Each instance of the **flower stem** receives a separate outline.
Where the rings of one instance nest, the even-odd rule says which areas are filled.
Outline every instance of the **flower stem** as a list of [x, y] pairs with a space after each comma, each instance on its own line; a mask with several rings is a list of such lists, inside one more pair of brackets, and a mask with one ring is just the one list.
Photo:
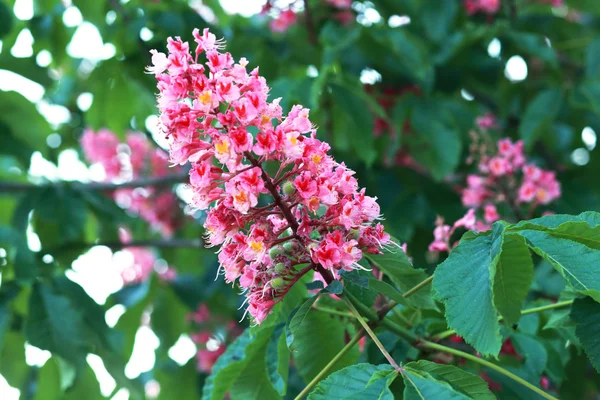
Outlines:
[[499, 366], [488, 361], [465, 352], [428, 341], [422, 341], [420, 347], [436, 350], [455, 355], [477, 363], [495, 371], [517, 382], [543, 397], [550, 400], [558, 400], [557, 398], [547, 393], [516, 375]]
[[[561, 308], [569, 306], [573, 303], [573, 300], [564, 301], [551, 304], [528, 309], [521, 311], [521, 315], [526, 315], [541, 312], [548, 310]], [[431, 338], [434, 340], [441, 340], [453, 335], [457, 332], [454, 330], [448, 330], [435, 335]], [[502, 321], [503, 317], [499, 317], [498, 321]]]
[[402, 297], [407, 298], [411, 296], [418, 291], [429, 284], [433, 281], [433, 275], [431, 275], [431, 276], [421, 282], [409, 290], [405, 293], [404, 293]]
[[343, 297], [343, 300], [346, 304], [350, 310], [356, 317], [363, 328], [369, 335], [373, 341], [377, 346], [381, 352], [388, 361], [397, 371], [401, 371], [399, 365], [397, 364], [369, 326], [367, 322], [363, 318], [354, 306], [351, 300], [348, 299], [348, 297]]
[[319, 381], [325, 377], [328, 373], [342, 357], [352, 349], [352, 348], [366, 333], [365, 329], [361, 329], [336, 355], [325, 367], [321, 370], [295, 398], [295, 400], [299, 400], [306, 396], [310, 391]]

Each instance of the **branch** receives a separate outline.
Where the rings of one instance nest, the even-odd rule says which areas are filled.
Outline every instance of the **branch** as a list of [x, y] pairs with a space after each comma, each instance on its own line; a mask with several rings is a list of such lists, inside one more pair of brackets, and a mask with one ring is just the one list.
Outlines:
[[169, 239], [141, 240], [124, 243], [119, 241], [108, 241], [86, 242], [70, 243], [56, 247], [47, 249], [43, 249], [39, 252], [42, 254], [50, 254], [63, 252], [71, 250], [76, 250], [85, 249], [97, 246], [105, 246], [115, 250], [132, 247], [146, 247], [169, 248], [200, 248], [204, 247], [204, 240], [200, 239], [178, 239]]
[[67, 181], [53, 182], [37, 185], [28, 183], [6, 182], [0, 181], [0, 193], [13, 192], [18, 192], [59, 187], [60, 186], [68, 185], [75, 189], [86, 191], [111, 191], [124, 188], [127, 188], [167, 186], [179, 183], [187, 183], [189, 178], [187, 173], [183, 174], [178, 174], [156, 177], [148, 177], [120, 183], [102, 182], [92, 182], [86, 183], [75, 181]]

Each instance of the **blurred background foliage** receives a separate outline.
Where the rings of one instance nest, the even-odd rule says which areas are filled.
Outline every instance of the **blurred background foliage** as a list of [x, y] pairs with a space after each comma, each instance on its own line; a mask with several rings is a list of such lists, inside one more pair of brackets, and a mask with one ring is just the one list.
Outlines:
[[[192, 331], [185, 315], [204, 302], [213, 312], [236, 322], [242, 316], [238, 294], [214, 276], [218, 268], [214, 251], [196, 244], [202, 234], [202, 213], [189, 217], [168, 241], [184, 243], [186, 248], [168, 244], [151, 226], [117, 206], [99, 190], [91, 190], [84, 183], [95, 177], [84, 163], [78, 140], [85, 128], [108, 128], [123, 139], [128, 130], [142, 131], [159, 146], [165, 146], [157, 127], [154, 77], [143, 73], [152, 48], [163, 51], [169, 35], [191, 40], [192, 29], [208, 27], [228, 41], [228, 49], [236, 58], [244, 57], [268, 79], [273, 97], [282, 97], [284, 111], [297, 102], [310, 108], [321, 137], [331, 143], [335, 157], [357, 171], [360, 184], [380, 199], [387, 229], [403, 242], [407, 242], [416, 265], [431, 269], [436, 261], [426, 253], [437, 214], [454, 221], [465, 213], [455, 186], [463, 184], [475, 118], [488, 112], [496, 114], [499, 127], [488, 132], [494, 140], [505, 136], [524, 140], [528, 152], [538, 165], [558, 171], [564, 194], [552, 211], [574, 214], [586, 210], [598, 210], [600, 161], [594, 132], [600, 132], [600, 4], [595, 0], [567, 0], [560, 8], [527, 0], [503, 0], [498, 15], [467, 15], [461, 1], [395, 0], [354, 1], [351, 21], [341, 22], [334, 7], [321, 0], [308, 0], [298, 11], [298, 21], [283, 33], [269, 30], [271, 15], [259, 13], [264, 2], [243, 0], [71, 0], [0, 0], [0, 273], [0, 375], [8, 382], [0, 384], [0, 393], [10, 399], [19, 391], [23, 399], [91, 399], [153, 396], [156, 382], [161, 386], [159, 399], [198, 398], [206, 374], [198, 373], [189, 353], [190, 340], [179, 337]], [[153, 276], [141, 283], [125, 286], [106, 277], [119, 245], [117, 230], [126, 224], [136, 240], [154, 243], [160, 262], [176, 268], [178, 277], [168, 283]], [[568, 358], [560, 348], [551, 352], [553, 379], [570, 387], [564, 398], [577, 398], [598, 385], [597, 375], [579, 386], [575, 368], [586, 369], [580, 353]], [[558, 297], [565, 284], [543, 264], [536, 271], [535, 291], [542, 297]], [[303, 387], [301, 375], [292, 371], [288, 392], [293, 395]], [[185, 194], [180, 185], [173, 187], [185, 208]], [[403, 161], [408, 156], [423, 168], [408, 168]], [[139, 342], [142, 355], [127, 365]], [[345, 331], [334, 332], [341, 347]], [[44, 364], [47, 355], [38, 348], [50, 351], [53, 357]], [[565, 375], [564, 360], [574, 364]], [[184, 350], [169, 352], [177, 342]], [[183, 360], [174, 353], [189, 354]]]

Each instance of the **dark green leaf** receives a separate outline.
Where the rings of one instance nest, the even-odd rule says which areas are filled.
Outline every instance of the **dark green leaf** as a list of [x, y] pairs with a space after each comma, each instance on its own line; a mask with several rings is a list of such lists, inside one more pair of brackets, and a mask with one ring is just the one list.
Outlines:
[[445, 303], [447, 324], [452, 328], [478, 351], [485, 355], [498, 355], [501, 345], [501, 340], [497, 315], [493, 300], [493, 283], [496, 266], [499, 260], [503, 242], [503, 225], [495, 223], [491, 234], [483, 236], [478, 236], [469, 241], [462, 241], [451, 252], [449, 256], [435, 271], [433, 285], [436, 297]]
[[600, 372], [600, 304], [590, 298], [581, 298], [575, 300], [571, 313], [572, 318], [576, 324], [576, 333], [591, 363], [598, 372]]
[[390, 400], [394, 398], [388, 387], [397, 374], [390, 365], [376, 365], [361, 363], [340, 370], [332, 374], [326, 379], [320, 382], [308, 396], [308, 400], [322, 400], [337, 399], [342, 400], [357, 399], [373, 399]]
[[533, 99], [529, 103], [523, 115], [519, 128], [520, 137], [524, 140], [526, 147], [530, 148], [542, 134], [549, 129], [551, 124], [554, 120], [562, 105], [563, 97], [562, 93], [560, 89], [548, 89], [541, 92]]

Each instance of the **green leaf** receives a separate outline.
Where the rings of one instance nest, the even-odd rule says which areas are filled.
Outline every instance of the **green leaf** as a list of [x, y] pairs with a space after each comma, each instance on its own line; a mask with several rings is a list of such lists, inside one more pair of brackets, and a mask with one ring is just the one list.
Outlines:
[[288, 318], [285, 328], [286, 342], [288, 348], [292, 349], [292, 344], [297, 337], [297, 333], [320, 294], [331, 293], [336, 294], [340, 294], [342, 290], [341, 285], [339, 281], [333, 281], [328, 287], [321, 290], [318, 294], [313, 296], [308, 299], [298, 307], [292, 311]]
[[600, 251], [588, 247], [584, 245], [570, 240], [554, 237], [549, 233], [539, 231], [525, 230], [518, 233], [527, 240], [527, 244], [532, 250], [552, 264], [565, 279], [571, 287], [583, 294], [589, 295], [600, 302]]
[[595, 78], [600, 78], [600, 37], [591, 42], [588, 46], [586, 51], [585, 66], [585, 72], [588, 78], [594, 79]]
[[[374, 255], [369, 253], [364, 256], [385, 273], [399, 290], [403, 294], [428, 278], [428, 276], [424, 270], [414, 268], [411, 264], [407, 256], [402, 249], [398, 248], [383, 249], [383, 254]], [[429, 309], [437, 309], [431, 294], [431, 286], [427, 286], [417, 292], [412, 296], [406, 299], [406, 302], [415, 307]]]
[[485, 355], [498, 355], [501, 345], [501, 339], [493, 295], [493, 284], [496, 266], [499, 260], [503, 242], [503, 225], [495, 223], [491, 234], [478, 236], [469, 241], [462, 241], [451, 252], [449, 256], [443, 263], [439, 265], [434, 274], [433, 286], [436, 297], [446, 305], [446, 318], [448, 325], [452, 328], [478, 351]]
[[502, 249], [502, 253], [496, 267], [493, 289], [494, 295], [494, 304], [508, 325], [514, 325], [520, 320], [523, 303], [529, 291], [533, 277], [533, 265], [528, 247], [521, 241], [510, 237], [505, 237]]
[[403, 305], [408, 306], [407, 299], [404, 298], [400, 292], [386, 282], [376, 279], [369, 279], [369, 287], [373, 289], [399, 304]]
[[550, 47], [543, 35], [534, 33], [524, 32], [517, 32], [513, 31], [508, 34], [508, 39], [514, 44], [517, 49], [525, 54], [533, 56], [547, 63], [553, 67], [558, 67], [558, 60], [555, 52], [552, 47]]
[[8, 5], [4, 1], [0, 1], [0, 39], [7, 35], [12, 29], [14, 24], [13, 19], [13, 14]]
[[27, 339], [32, 345], [57, 354], [76, 365], [80, 365], [84, 362], [87, 352], [85, 348], [86, 341], [83, 335], [84, 331], [83, 318], [67, 298], [56, 293], [48, 284], [36, 284], [30, 297], [29, 304], [29, 313], [25, 327]]
[[372, 165], [376, 157], [376, 153], [374, 148], [373, 123], [373, 115], [366, 103], [361, 99], [362, 95], [356, 92], [363, 89], [353, 88], [336, 84], [331, 84], [332, 95], [336, 100], [337, 117], [333, 123], [335, 131], [342, 134], [345, 139], [349, 141], [351, 147], [357, 156], [368, 166]]
[[393, 399], [393, 396], [388, 387], [391, 382], [397, 375], [391, 366], [387, 365], [376, 365], [361, 363], [340, 370], [332, 374], [324, 380], [320, 382], [308, 396], [308, 400], [329, 400], [342, 399], [346, 400], [353, 399]]
[[474, 399], [483, 400], [492, 400], [496, 398], [490, 391], [486, 382], [481, 377], [465, 371], [455, 366], [436, 363], [425, 360], [418, 360], [420, 361], [407, 363], [405, 367], [413, 371], [419, 371], [427, 373], [431, 376], [438, 380], [444, 381], [453, 387], [454, 390], [461, 392]]
[[404, 400], [434, 400], [438, 399], [451, 400], [460, 400], [469, 399], [469, 397], [461, 393], [454, 390], [450, 385], [445, 382], [433, 379], [430, 375], [419, 371], [413, 371], [406, 368], [406, 372], [403, 376], [405, 383]]
[[34, 105], [17, 92], [2, 92], [0, 99], [0, 121], [9, 126], [13, 136], [21, 142], [33, 149], [41, 152], [45, 154], [47, 149], [46, 138], [52, 131], [50, 126], [43, 116], [37, 110]]
[[434, 41], [438, 42], [446, 38], [454, 23], [459, 7], [459, 3], [452, 1], [441, 2], [437, 7], [430, 7], [427, 3], [421, 11], [426, 34]]
[[249, 364], [250, 360], [254, 359], [258, 354], [262, 354], [264, 358], [269, 339], [273, 331], [273, 326], [266, 329], [251, 330], [249, 327], [237, 338], [234, 341], [218, 359], [213, 368], [211, 373], [205, 382], [203, 390], [203, 399], [208, 400], [212, 399], [217, 400], [223, 399], [225, 394], [229, 391], [245, 369]]
[[285, 395], [287, 389], [287, 385], [289, 369], [289, 365], [291, 353], [287, 346], [286, 339], [284, 332], [285, 324], [282, 323], [277, 326], [272, 334], [267, 347], [266, 358], [266, 365], [270, 380], [273, 386], [281, 395]]
[[538, 138], [547, 131], [557, 115], [562, 105], [563, 95], [559, 88], [543, 90], [528, 104], [523, 115], [519, 128], [519, 135], [524, 141], [527, 148], [531, 148]]
[[571, 313], [571, 318], [576, 322], [576, 334], [580, 341], [591, 363], [598, 372], [600, 372], [600, 303], [586, 297], [575, 300]]
[[412, 112], [411, 119], [411, 125], [417, 134], [411, 138], [410, 146], [412, 155], [416, 161], [428, 169], [431, 173], [434, 179], [439, 181], [454, 171], [459, 162], [462, 149], [461, 138], [459, 132], [453, 127], [447, 124], [437, 107], [441, 104], [437, 102], [424, 102], [419, 103]]
[[[344, 347], [347, 333], [345, 327], [340, 322], [339, 318], [318, 310], [313, 310], [306, 318], [304, 322], [296, 332], [296, 337], [292, 353], [298, 373], [306, 383], [313, 379], [337, 354]], [[333, 367], [332, 372], [353, 364], [358, 360], [359, 353], [358, 346], [354, 346], [351, 350], [340, 359]]]
[[25, 384], [30, 368], [26, 363], [25, 354], [25, 338], [21, 333], [13, 332], [7, 332], [3, 341], [0, 345], [0, 373], [7, 381], [11, 386], [19, 388]]
[[590, 248], [600, 250], [600, 213], [594, 212], [585, 212], [575, 216], [571, 215], [558, 214], [525, 221], [513, 226], [510, 230], [525, 229], [541, 230], [550, 232], [553, 237], [557, 237], [572, 240], [585, 245]]
[[543, 371], [545, 370], [548, 359], [547, 351], [541, 343], [534, 337], [519, 333], [511, 334], [511, 339], [517, 353], [524, 357], [525, 359], [524, 365], [525, 377], [528, 381], [537, 385], [541, 376]]

